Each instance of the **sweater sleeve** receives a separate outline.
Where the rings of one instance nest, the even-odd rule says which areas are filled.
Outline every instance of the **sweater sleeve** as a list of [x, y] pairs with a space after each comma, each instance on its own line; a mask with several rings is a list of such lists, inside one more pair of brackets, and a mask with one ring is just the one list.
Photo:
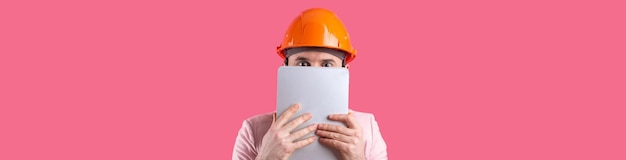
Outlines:
[[369, 151], [370, 152], [370, 156], [366, 159], [371, 160], [386, 160], [388, 159], [387, 154], [387, 146], [385, 141], [383, 138], [381, 133], [377, 122], [375, 119], [374, 115], [371, 115], [370, 121], [372, 128], [371, 126], [372, 140], [372, 146]]
[[248, 120], [244, 121], [240, 129], [236, 138], [233, 150], [232, 157], [233, 160], [253, 160], [255, 159], [257, 155], [257, 151], [255, 147], [254, 138], [250, 122]]

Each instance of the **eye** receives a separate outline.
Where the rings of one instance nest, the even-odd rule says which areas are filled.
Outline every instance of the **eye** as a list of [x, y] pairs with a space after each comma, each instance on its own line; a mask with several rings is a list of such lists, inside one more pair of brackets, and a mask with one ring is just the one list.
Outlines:
[[333, 66], [332, 63], [325, 63], [321, 66], [326, 67], [332, 67]]
[[297, 65], [300, 66], [310, 66], [310, 64], [309, 63], [305, 61], [301, 61], [300, 63], [299, 61]]

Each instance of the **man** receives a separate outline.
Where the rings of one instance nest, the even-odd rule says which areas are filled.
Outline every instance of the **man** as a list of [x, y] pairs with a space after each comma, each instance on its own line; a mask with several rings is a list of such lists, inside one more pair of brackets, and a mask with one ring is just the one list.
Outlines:
[[[293, 130], [312, 117], [309, 113], [301, 115], [291, 121], [287, 121], [296, 113], [299, 108], [298, 104], [294, 104], [279, 117], [276, 117], [276, 112], [260, 114], [249, 118], [244, 121], [235, 142], [232, 158], [236, 160], [287, 160], [293, 152], [310, 144], [317, 140], [322, 144], [330, 147], [339, 153], [341, 159], [348, 160], [376, 160], [387, 159], [386, 143], [382, 137], [373, 114], [351, 110], [348, 114], [328, 115], [330, 120], [343, 122], [346, 126], [327, 124], [315, 124], [299, 130]], [[313, 8], [304, 11], [292, 22], [288, 29], [281, 45], [277, 47], [278, 55], [285, 60], [283, 65], [294, 66], [331, 67], [344, 67], [355, 58], [356, 52], [351, 45], [348, 33], [340, 19], [331, 11], [320, 8]], [[297, 141], [295, 141], [312, 132], [316, 135]]]

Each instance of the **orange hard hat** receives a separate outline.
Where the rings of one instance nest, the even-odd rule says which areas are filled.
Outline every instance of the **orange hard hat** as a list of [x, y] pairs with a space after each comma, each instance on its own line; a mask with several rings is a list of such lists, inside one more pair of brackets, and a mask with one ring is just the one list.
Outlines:
[[292, 21], [285, 34], [282, 43], [277, 48], [277, 52], [280, 57], [284, 59], [286, 58], [285, 54], [285, 50], [298, 47], [318, 47], [334, 49], [346, 52], [345, 63], [348, 63], [356, 57], [356, 51], [352, 46], [348, 32], [341, 21], [332, 11], [321, 8], [312, 8], [304, 11]]

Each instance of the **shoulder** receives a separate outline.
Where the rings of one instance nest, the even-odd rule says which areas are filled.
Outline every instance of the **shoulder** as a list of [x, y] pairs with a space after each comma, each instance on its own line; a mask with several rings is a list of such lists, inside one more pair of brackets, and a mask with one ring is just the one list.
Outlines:
[[[256, 148], [260, 147], [261, 142], [263, 137], [267, 131], [268, 131], [272, 123], [273, 117], [273, 113], [275, 112], [265, 112], [267, 113], [263, 113], [251, 116], [245, 119], [240, 130], [240, 136], [244, 137], [244, 138], [248, 139], [249, 143]], [[241, 133], [246, 133], [242, 136]]]
[[257, 134], [264, 133], [269, 129], [273, 120], [273, 116], [274, 112], [265, 112], [267, 113], [263, 113], [251, 116], [245, 119], [243, 125], [250, 129], [253, 133]]
[[257, 114], [249, 117], [245, 119], [245, 122], [248, 123], [253, 124], [260, 123], [264, 123], [269, 121], [271, 124], [271, 122], [273, 119], [273, 113], [275, 112], [267, 112], [265, 113]]

